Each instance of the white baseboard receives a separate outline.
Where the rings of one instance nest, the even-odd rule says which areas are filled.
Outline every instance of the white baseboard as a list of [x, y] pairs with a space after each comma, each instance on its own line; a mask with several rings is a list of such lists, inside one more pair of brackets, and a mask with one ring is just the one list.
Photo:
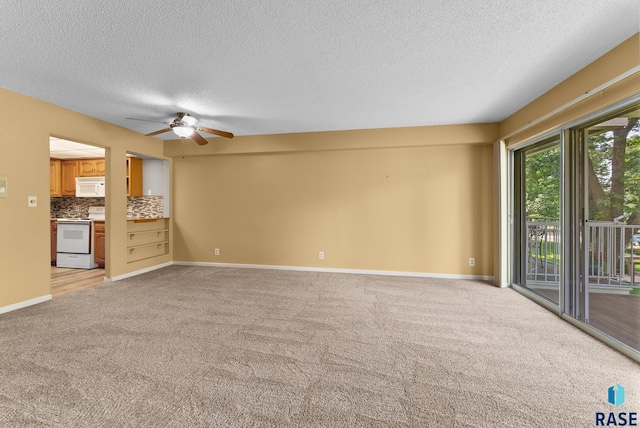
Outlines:
[[138, 270], [110, 278], [104, 280], [111, 281], [117, 281], [135, 276], [152, 271], [166, 267], [171, 266], [175, 262], [168, 262]]
[[24, 308], [30, 306], [48, 301], [52, 299], [52, 294], [42, 296], [10, 305], [2, 307], [0, 307], [0, 314], [5, 313]]
[[494, 281], [494, 276], [464, 275], [434, 273], [412, 272], [391, 271], [347, 269], [307, 267], [268, 265], [244, 264], [219, 263], [209, 262], [197, 262], [175, 261], [172, 264], [179, 265], [206, 266], [217, 267], [247, 268], [300, 271], [338, 273], [360, 274], [373, 275], [396, 276], [434, 278], [451, 279], [479, 280]]

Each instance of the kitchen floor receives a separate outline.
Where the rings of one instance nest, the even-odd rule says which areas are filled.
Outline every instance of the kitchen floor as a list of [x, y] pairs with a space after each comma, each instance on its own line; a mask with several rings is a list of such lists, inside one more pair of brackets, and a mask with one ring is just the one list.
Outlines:
[[54, 299], [67, 294], [101, 285], [104, 281], [105, 269], [82, 269], [60, 268], [53, 266], [51, 268], [51, 294]]

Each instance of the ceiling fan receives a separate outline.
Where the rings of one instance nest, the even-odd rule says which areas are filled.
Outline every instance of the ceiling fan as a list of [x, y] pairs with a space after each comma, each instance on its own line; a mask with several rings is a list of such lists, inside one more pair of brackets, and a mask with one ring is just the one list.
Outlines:
[[142, 119], [126, 118], [132, 120], [139, 120], [166, 124], [170, 127], [150, 133], [144, 135], [147, 136], [155, 136], [170, 131], [172, 131], [181, 138], [190, 138], [200, 145], [205, 145], [209, 142], [203, 138], [197, 131], [199, 131], [220, 136], [227, 138], [231, 138], [235, 137], [232, 133], [213, 129], [201, 126], [196, 126], [197, 119], [184, 112], [177, 112], [177, 118], [170, 122], [159, 122]]

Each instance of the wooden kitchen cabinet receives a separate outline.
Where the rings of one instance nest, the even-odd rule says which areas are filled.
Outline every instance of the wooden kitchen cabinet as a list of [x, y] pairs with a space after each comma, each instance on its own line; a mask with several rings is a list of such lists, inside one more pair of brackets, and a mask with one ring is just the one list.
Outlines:
[[61, 191], [61, 160], [57, 159], [50, 159], [50, 196], [57, 197], [62, 196]]
[[55, 267], [57, 260], [57, 221], [55, 220], [51, 220], [51, 229], [50, 227], [51, 233], [51, 265]]
[[77, 177], [105, 176], [106, 167], [105, 163], [105, 159], [85, 159], [77, 161]]
[[126, 169], [127, 173], [127, 196], [143, 196], [142, 174], [142, 159], [133, 157], [127, 157], [126, 161], [127, 163]]
[[77, 165], [77, 161], [73, 160], [63, 160], [61, 163], [61, 196], [75, 196], [76, 186], [75, 178], [76, 178]]
[[105, 222], [101, 221], [94, 221], [94, 259], [95, 263], [97, 263], [99, 268], [105, 268], [105, 262], [106, 258], [105, 251], [105, 237], [106, 235]]

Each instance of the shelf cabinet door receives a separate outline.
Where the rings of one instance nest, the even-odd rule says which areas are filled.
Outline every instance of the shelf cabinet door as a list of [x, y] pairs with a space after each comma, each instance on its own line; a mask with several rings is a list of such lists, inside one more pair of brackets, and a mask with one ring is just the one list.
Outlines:
[[105, 159], [95, 159], [95, 168], [96, 176], [105, 176], [106, 172], [106, 164]]
[[75, 196], [76, 184], [75, 180], [76, 176], [77, 166], [77, 161], [73, 160], [66, 160], [61, 162], [61, 196]]
[[127, 173], [126, 181], [127, 179], [127, 196], [143, 196], [142, 169], [142, 159], [138, 158], [128, 157], [126, 161], [128, 162], [126, 167]]
[[105, 159], [85, 159], [77, 161], [78, 167], [77, 173], [79, 177], [104, 176], [106, 169]]
[[50, 159], [50, 196], [57, 197], [62, 196], [61, 191], [61, 160], [57, 159]]
[[77, 162], [78, 168], [77, 172], [77, 176], [83, 177], [84, 176], [93, 176], [94, 174], [95, 165], [93, 160], [81, 160]]

